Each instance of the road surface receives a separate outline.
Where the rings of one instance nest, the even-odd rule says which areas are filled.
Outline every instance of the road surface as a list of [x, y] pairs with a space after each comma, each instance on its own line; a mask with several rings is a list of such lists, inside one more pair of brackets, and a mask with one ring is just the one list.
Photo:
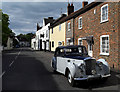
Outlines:
[[28, 48], [18, 48], [13, 50], [7, 51], [3, 51], [2, 56], [2, 73], [0, 76], [1, 79], [2, 77], [2, 89], [3, 91], [8, 90], [30, 90], [28, 91], [35, 90], [33, 91], [37, 90], [41, 91], [45, 90], [48, 91], [53, 90], [51, 91], [59, 90], [63, 91], [64, 90], [72, 90], [77, 91], [88, 92], [94, 90], [96, 91], [94, 92], [100, 91], [98, 90], [113, 92], [118, 92], [119, 87], [120, 85], [119, 80], [120, 82], [119, 74], [118, 74], [115, 72], [111, 72], [111, 77], [105, 83], [98, 81], [87, 82], [83, 81], [82, 83], [82, 81], [74, 87], [71, 87], [68, 83], [66, 78], [61, 74], [57, 73], [53, 73], [53, 71], [50, 65], [50, 61], [53, 55], [54, 54], [50, 52], [38, 51], [33, 51], [32, 49]]

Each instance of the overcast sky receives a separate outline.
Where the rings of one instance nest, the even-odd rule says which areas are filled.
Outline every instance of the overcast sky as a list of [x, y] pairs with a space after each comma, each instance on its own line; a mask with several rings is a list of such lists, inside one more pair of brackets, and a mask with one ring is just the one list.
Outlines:
[[[67, 4], [69, 3], [65, 2], [2, 2], [2, 7], [3, 13], [5, 13], [9, 15], [10, 19], [10, 26], [9, 26], [13, 31], [17, 35], [21, 33], [24, 34], [32, 32], [35, 33], [36, 31], [36, 25], [39, 21], [40, 26], [42, 26], [42, 22], [43, 18], [52, 17], [56, 18], [60, 17], [61, 13], [61, 7], [62, 9], [62, 13], [66, 13], [67, 11]], [[81, 2], [74, 2], [75, 11], [81, 8], [82, 6], [81, 7]]]

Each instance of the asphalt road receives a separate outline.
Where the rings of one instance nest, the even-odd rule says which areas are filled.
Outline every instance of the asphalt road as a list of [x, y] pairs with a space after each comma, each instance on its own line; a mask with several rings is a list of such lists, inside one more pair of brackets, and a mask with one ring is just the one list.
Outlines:
[[120, 82], [119, 74], [118, 74], [115, 72], [111, 72], [111, 77], [104, 83], [100, 81], [89, 81], [91, 82], [80, 81], [80, 83], [75, 86], [77, 87], [71, 87], [68, 83], [66, 78], [61, 74], [57, 73], [53, 73], [53, 71], [50, 65], [50, 61], [53, 55], [53, 53], [41, 51], [34, 51], [29, 48], [19, 48], [9, 51], [3, 51], [2, 56], [2, 73], [0, 76], [1, 79], [2, 77], [2, 89], [3, 91], [12, 90], [16, 91], [17, 90], [25, 90], [34, 91], [36, 90], [41, 91], [45, 90], [48, 91], [53, 90], [51, 91], [59, 90], [63, 91], [64, 90], [69, 90], [78, 91], [87, 92], [95, 90], [95, 92], [100, 91], [100, 90], [105, 91], [118, 92], [118, 91], [120, 84], [119, 80]]

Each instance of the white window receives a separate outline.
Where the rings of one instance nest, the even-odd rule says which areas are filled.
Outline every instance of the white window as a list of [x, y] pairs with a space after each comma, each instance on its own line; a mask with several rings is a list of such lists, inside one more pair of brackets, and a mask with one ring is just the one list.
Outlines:
[[61, 23], [59, 26], [59, 31], [61, 31]]
[[78, 20], [78, 29], [82, 29], [82, 18], [81, 16]]
[[109, 35], [102, 35], [100, 38], [100, 54], [103, 55], [109, 55]]
[[78, 45], [83, 45], [82, 39], [80, 37], [78, 40]]
[[108, 20], [108, 4], [106, 4], [102, 6], [101, 9], [101, 22], [109, 21]]
[[46, 30], [46, 39], [48, 36], [48, 30]]
[[72, 30], [71, 29], [71, 23], [69, 21], [68, 26], [68, 31]]

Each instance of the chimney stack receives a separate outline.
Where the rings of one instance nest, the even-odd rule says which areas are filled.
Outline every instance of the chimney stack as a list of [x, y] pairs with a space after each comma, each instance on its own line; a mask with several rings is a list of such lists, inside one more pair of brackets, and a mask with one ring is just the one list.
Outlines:
[[83, 1], [82, 3], [82, 7], [85, 7], [88, 3], [88, 1]]
[[48, 17], [48, 19], [53, 19], [53, 17]]
[[74, 13], [74, 7], [72, 2], [70, 6], [70, 3], [68, 3], [67, 10], [67, 15], [70, 15], [73, 11]]

